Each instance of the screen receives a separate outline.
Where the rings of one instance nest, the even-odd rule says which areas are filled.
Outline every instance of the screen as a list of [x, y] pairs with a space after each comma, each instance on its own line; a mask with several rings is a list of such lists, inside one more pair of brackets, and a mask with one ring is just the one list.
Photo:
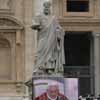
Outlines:
[[34, 78], [36, 79], [33, 78], [33, 89], [32, 88], [33, 92], [32, 90], [33, 96], [33, 100], [35, 100], [35, 98], [36, 98], [47, 92], [47, 90], [50, 85], [54, 85], [57, 84], [59, 88], [59, 93], [63, 95], [69, 99], [70, 100], [78, 100], [78, 79], [76, 78], [70, 78], [56, 77], [42, 78], [44, 77], [40, 78], [42, 77], [38, 78]]

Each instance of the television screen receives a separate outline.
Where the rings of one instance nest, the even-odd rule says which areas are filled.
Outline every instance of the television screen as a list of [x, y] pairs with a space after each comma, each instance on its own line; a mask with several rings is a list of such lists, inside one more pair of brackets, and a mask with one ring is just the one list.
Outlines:
[[[50, 97], [55, 97], [53, 99], [57, 97], [60, 98], [57, 100], [68, 100], [65, 98], [68, 98], [70, 100], [78, 100], [78, 79], [76, 78], [71, 78], [55, 77], [39, 77], [37, 78], [33, 78], [33, 90], [32, 88], [33, 92], [32, 90], [33, 96], [33, 100], [43, 100], [40, 98], [44, 98], [44, 99], [45, 100], [45, 98], [49, 98], [50, 99], [49, 97], [52, 96]], [[57, 95], [56, 93], [57, 91]]]

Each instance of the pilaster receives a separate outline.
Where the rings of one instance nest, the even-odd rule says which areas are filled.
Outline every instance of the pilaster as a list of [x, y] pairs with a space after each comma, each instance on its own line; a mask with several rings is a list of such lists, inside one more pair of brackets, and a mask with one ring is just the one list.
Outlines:
[[94, 75], [95, 79], [95, 95], [98, 95], [100, 92], [100, 33], [93, 33], [94, 39], [94, 70], [95, 68], [94, 73], [95, 77]]

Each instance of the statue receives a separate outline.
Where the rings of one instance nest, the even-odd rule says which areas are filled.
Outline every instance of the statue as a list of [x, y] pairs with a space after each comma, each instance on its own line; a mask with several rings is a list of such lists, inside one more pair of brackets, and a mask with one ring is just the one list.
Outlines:
[[64, 32], [60, 25], [59, 24], [55, 16], [51, 16], [50, 13], [50, 4], [49, 2], [45, 2], [44, 5], [44, 15], [39, 15], [34, 18], [34, 22], [32, 28], [33, 29], [37, 30], [38, 36], [37, 34], [38, 38], [38, 44], [36, 56], [36, 61], [35, 68], [36, 66], [36, 71], [41, 70], [45, 73], [46, 71], [50, 71], [48, 73], [52, 74], [53, 73], [61, 73], [59, 72], [63, 73], [63, 64], [65, 63], [64, 58]]

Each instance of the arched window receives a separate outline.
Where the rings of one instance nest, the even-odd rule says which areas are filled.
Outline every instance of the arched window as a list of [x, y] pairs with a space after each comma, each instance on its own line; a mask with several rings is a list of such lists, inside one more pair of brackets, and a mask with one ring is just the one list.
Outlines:
[[10, 44], [8, 40], [0, 38], [0, 78], [1, 80], [5, 80], [6, 78], [6, 80], [11, 78], [11, 53]]

